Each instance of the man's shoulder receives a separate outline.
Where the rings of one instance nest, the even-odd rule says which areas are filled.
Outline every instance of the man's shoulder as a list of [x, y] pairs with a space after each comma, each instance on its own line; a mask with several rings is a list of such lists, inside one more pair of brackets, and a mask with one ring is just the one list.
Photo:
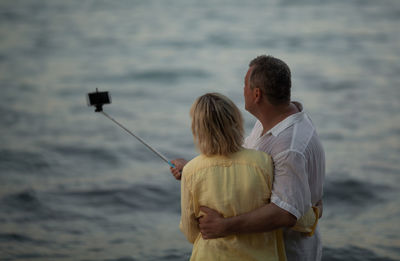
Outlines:
[[290, 132], [283, 132], [285, 133], [281, 133], [277, 136], [274, 136], [270, 134], [263, 137], [258, 140], [257, 149], [264, 152], [268, 154], [273, 158], [277, 155], [281, 153], [290, 149], [292, 140], [292, 133]]

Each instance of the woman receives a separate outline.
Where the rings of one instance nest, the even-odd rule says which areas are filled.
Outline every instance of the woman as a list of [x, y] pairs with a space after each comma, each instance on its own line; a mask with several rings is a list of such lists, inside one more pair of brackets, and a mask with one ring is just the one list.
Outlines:
[[[273, 175], [273, 167], [271, 157], [263, 152], [243, 148], [243, 120], [240, 112], [233, 102], [223, 95], [216, 93], [208, 93], [198, 98], [193, 104], [190, 111], [192, 122], [192, 131], [195, 143], [202, 154], [186, 164], [183, 170], [181, 182], [181, 219], [180, 228], [190, 242], [194, 243], [191, 260], [286, 260], [281, 230], [264, 233], [244, 234], [209, 240], [204, 240], [199, 232], [197, 220], [202, 214], [198, 208], [203, 205], [217, 210], [226, 217], [238, 215], [255, 209], [269, 202], [271, 194]], [[315, 218], [311, 210], [305, 224], [314, 224]]]

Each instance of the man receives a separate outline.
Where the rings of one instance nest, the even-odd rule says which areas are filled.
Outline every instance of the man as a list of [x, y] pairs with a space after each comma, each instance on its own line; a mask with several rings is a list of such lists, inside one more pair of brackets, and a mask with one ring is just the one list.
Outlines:
[[[266, 232], [283, 227], [286, 253], [288, 260], [321, 260], [322, 250], [320, 235], [318, 230], [310, 237], [290, 229], [303, 214], [312, 206], [318, 206], [322, 204], [323, 183], [325, 174], [325, 158], [323, 149], [311, 120], [304, 112], [301, 104], [290, 100], [291, 88], [291, 75], [289, 67], [282, 61], [271, 56], [262, 55], [256, 58], [250, 62], [244, 83], [245, 109], [258, 119], [250, 135], [246, 138], [244, 147], [263, 151], [271, 155], [274, 163], [274, 178], [271, 202], [260, 208], [245, 214], [233, 217], [225, 218], [215, 211], [206, 207], [200, 209], [207, 214], [199, 219], [199, 225], [203, 238], [208, 239], [222, 237], [232, 234]], [[178, 159], [172, 162], [178, 167], [171, 170], [175, 177], [180, 180], [180, 172], [186, 161], [182, 159]]]

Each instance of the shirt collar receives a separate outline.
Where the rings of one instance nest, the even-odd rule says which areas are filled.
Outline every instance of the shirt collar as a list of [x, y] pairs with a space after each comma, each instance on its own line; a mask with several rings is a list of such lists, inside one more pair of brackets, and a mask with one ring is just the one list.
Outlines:
[[272, 128], [268, 131], [267, 130], [266, 135], [269, 134], [271, 134], [276, 137], [277, 136], [283, 131], [294, 124], [298, 122], [304, 117], [304, 113], [302, 104], [298, 102], [294, 101], [292, 103], [297, 106], [297, 107], [299, 110], [300, 111], [296, 113], [289, 116], [282, 121], [277, 124]]

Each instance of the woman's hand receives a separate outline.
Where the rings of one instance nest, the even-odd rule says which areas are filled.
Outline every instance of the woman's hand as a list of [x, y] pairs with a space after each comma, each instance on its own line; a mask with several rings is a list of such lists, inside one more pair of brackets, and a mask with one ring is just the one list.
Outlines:
[[173, 160], [170, 162], [175, 165], [175, 168], [170, 167], [170, 170], [172, 174], [175, 178], [177, 180], [181, 180], [182, 171], [184, 166], [186, 165], [188, 161], [184, 159], [180, 158]]

